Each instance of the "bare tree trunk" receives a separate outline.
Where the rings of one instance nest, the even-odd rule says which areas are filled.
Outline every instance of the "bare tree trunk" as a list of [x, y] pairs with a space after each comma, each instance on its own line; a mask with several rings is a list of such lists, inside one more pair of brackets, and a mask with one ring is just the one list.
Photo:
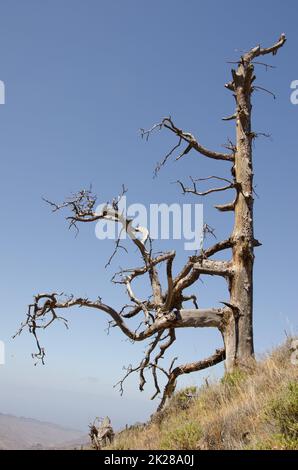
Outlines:
[[234, 273], [229, 282], [231, 311], [224, 333], [224, 339], [226, 350], [226, 370], [230, 371], [237, 365], [244, 365], [254, 354], [253, 339], [253, 273], [254, 251], [253, 214], [253, 175], [252, 152], [251, 111], [251, 90], [253, 66], [249, 63], [239, 66], [238, 71], [234, 74], [235, 94], [237, 106], [236, 117], [236, 145], [235, 160], [233, 168], [237, 194], [234, 206], [235, 215], [233, 232], [231, 236], [232, 246], [232, 261]]
[[236, 142], [232, 172], [234, 178], [236, 193], [235, 203], [227, 206], [224, 210], [235, 210], [234, 226], [231, 238], [233, 275], [229, 277], [230, 303], [230, 311], [227, 316], [223, 330], [223, 335], [226, 352], [226, 370], [231, 371], [236, 366], [245, 366], [254, 355], [253, 338], [253, 279], [254, 247], [260, 244], [254, 239], [253, 220], [253, 177], [252, 142], [256, 135], [251, 128], [251, 97], [255, 87], [253, 83], [255, 79], [254, 70], [254, 58], [270, 54], [275, 55], [280, 47], [285, 43], [286, 39], [284, 33], [272, 47], [262, 49], [259, 45], [252, 49], [242, 56], [238, 64], [237, 70], [232, 70], [232, 81], [225, 86], [233, 92], [236, 102], [236, 113], [228, 119], [236, 119]]

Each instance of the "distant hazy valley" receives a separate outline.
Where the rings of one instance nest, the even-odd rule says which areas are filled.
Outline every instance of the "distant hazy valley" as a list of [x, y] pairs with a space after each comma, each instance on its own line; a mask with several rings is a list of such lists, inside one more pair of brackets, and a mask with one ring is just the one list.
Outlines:
[[57, 449], [61, 448], [68, 449], [79, 448], [89, 440], [83, 432], [71, 429], [64, 428], [54, 424], [27, 418], [14, 416], [0, 413], [0, 450], [8, 450], [51, 449]]

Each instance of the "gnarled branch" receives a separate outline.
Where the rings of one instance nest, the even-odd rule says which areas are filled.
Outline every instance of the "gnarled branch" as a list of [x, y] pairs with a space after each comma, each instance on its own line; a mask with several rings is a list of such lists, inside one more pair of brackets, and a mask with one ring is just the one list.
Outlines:
[[183, 140], [187, 145], [183, 152], [179, 154], [175, 159], [178, 160], [187, 154], [192, 148], [202, 155], [212, 159], [221, 160], [232, 162], [234, 161], [234, 153], [225, 153], [213, 151], [208, 149], [200, 144], [198, 140], [189, 132], [185, 132], [177, 127], [169, 116], [165, 118], [163, 118], [161, 122], [152, 126], [149, 130], [141, 129], [141, 136], [147, 140], [152, 132], [156, 130], [160, 130], [164, 128], [168, 129], [178, 137], [178, 142], [168, 153], [161, 162], [157, 164], [155, 171], [155, 176], [158, 172], [162, 166], [164, 166], [168, 159], [181, 144]]
[[159, 412], [166, 405], [167, 401], [173, 394], [176, 388], [177, 378], [181, 375], [199, 371], [208, 368], [217, 364], [221, 362], [225, 359], [225, 349], [219, 349], [211, 356], [203, 360], [185, 364], [175, 367], [169, 374], [169, 378], [164, 390], [163, 394], [158, 410]]

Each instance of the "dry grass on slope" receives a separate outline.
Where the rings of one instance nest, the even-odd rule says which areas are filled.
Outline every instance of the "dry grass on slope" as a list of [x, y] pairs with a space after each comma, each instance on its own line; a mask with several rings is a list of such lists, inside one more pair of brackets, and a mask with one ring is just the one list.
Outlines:
[[[237, 370], [231, 374], [226, 374], [220, 382], [204, 386], [199, 389], [187, 389], [176, 393], [168, 407], [163, 411], [153, 416], [150, 422], [144, 425], [137, 425], [118, 433], [111, 449], [187, 449], [292, 449], [298, 449], [298, 366], [291, 363], [290, 340], [287, 343], [274, 351], [260, 362], [253, 364], [249, 373]], [[190, 392], [196, 397], [189, 399]]]

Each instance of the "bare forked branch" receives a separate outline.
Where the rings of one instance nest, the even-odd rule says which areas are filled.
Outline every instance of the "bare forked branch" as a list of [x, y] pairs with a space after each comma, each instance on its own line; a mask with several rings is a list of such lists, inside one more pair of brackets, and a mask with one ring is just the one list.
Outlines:
[[[221, 251], [232, 248], [233, 244], [231, 239], [227, 239], [217, 243], [206, 249], [202, 249], [201, 254], [189, 257], [188, 262], [184, 266], [180, 272], [175, 278], [173, 282], [176, 287], [179, 283], [187, 279], [190, 272], [192, 271], [195, 264], [202, 259], [206, 259]], [[195, 276], [193, 272], [194, 277], [199, 276], [199, 272], [197, 269]], [[190, 281], [188, 278], [188, 282]]]
[[[121, 194], [117, 197], [113, 199], [111, 203], [106, 203], [102, 208], [100, 212], [96, 211], [97, 196], [93, 194], [91, 190], [81, 190], [61, 204], [57, 204], [46, 199], [44, 199], [52, 208], [54, 213], [55, 212], [62, 209], [67, 208], [72, 212], [72, 215], [67, 217], [70, 227], [75, 226], [78, 230], [77, 225], [79, 222], [84, 223], [96, 222], [100, 220], [104, 220], [113, 221], [122, 225], [122, 230], [126, 232], [129, 237], [137, 247], [141, 254], [144, 260], [149, 259], [149, 255], [145, 247], [145, 243], [148, 237], [148, 230], [144, 227], [133, 227], [133, 219], [126, 218], [124, 214], [119, 209], [119, 203], [127, 190], [123, 186]], [[141, 240], [138, 237], [139, 233], [146, 234]], [[119, 249], [119, 244], [117, 241], [117, 246]]]
[[[162, 296], [160, 283], [154, 262], [152, 265], [151, 253], [145, 246], [146, 242], [149, 237], [149, 233], [146, 227], [133, 227], [133, 219], [129, 219], [119, 209], [119, 204], [126, 191], [125, 187], [123, 186], [121, 194], [110, 203], [105, 204], [99, 213], [96, 210], [95, 205], [97, 201], [97, 197], [92, 194], [91, 190], [83, 190], [68, 199], [63, 203], [59, 205], [46, 200], [52, 207], [54, 211], [65, 208], [69, 208], [73, 214], [66, 219], [70, 222], [70, 227], [74, 226], [78, 230], [77, 223], [81, 223], [96, 222], [100, 220], [106, 220], [118, 223], [122, 226], [121, 232], [125, 231], [128, 236], [137, 248], [146, 266], [149, 266], [148, 271], [154, 297], [157, 303], [161, 303]], [[106, 265], [106, 267], [110, 264], [118, 249], [121, 248], [126, 250], [120, 243], [120, 234], [115, 244], [115, 248]], [[140, 233], [142, 238], [138, 238]]]
[[[35, 336], [38, 352], [35, 357], [44, 361], [44, 350], [40, 344], [37, 333], [38, 329], [45, 329], [52, 324], [55, 319], [62, 319], [67, 326], [66, 320], [55, 313], [61, 309], [68, 309], [74, 307], [82, 307], [96, 309], [106, 313], [112, 318], [108, 325], [119, 327], [126, 336], [133, 341], [141, 341], [156, 335], [156, 339], [151, 344], [148, 354], [136, 369], [127, 369], [127, 375], [134, 371], [139, 371], [141, 383], [144, 383], [144, 370], [150, 367], [156, 390], [155, 396], [160, 392], [157, 373], [163, 370], [158, 363], [164, 353], [175, 340], [175, 329], [187, 326], [214, 326], [219, 328], [222, 321], [224, 308], [199, 310], [195, 295], [184, 296], [182, 292], [185, 287], [191, 285], [198, 273], [214, 271], [218, 272], [219, 265], [215, 265], [213, 261], [207, 267], [204, 260], [200, 267], [192, 265], [192, 281], [185, 270], [186, 279], [180, 278], [185, 282], [175, 283], [172, 271], [175, 252], [162, 253], [152, 258], [152, 252], [146, 249], [144, 242], [136, 238], [136, 232], [141, 229], [133, 227], [133, 220], [127, 218], [119, 209], [119, 201], [126, 190], [123, 188], [122, 194], [110, 203], [105, 204], [101, 211], [97, 212], [95, 206], [97, 199], [90, 190], [77, 193], [60, 205], [47, 201], [55, 211], [68, 207], [73, 213], [67, 218], [73, 226], [80, 222], [85, 223], [104, 219], [120, 223], [138, 249], [144, 262], [143, 266], [135, 268], [123, 269], [112, 277], [112, 282], [125, 285], [131, 305], [125, 305], [119, 312], [102, 302], [101, 298], [95, 301], [84, 298], [64, 297], [58, 294], [39, 294], [35, 297], [35, 301], [30, 307], [26, 322], [21, 327], [19, 333], [26, 327]], [[133, 288], [132, 283], [136, 278], [145, 274], [149, 275], [152, 291], [151, 299], [142, 299], [138, 297]], [[157, 266], [166, 263], [166, 269], [168, 285], [165, 294], [162, 293]], [[129, 328], [124, 320], [138, 316], [142, 312], [145, 317], [141, 322], [137, 330]], [[195, 309], [182, 310], [182, 303], [188, 300], [193, 300]], [[149, 357], [151, 353], [158, 343], [161, 349], [152, 362]], [[109, 264], [120, 246], [120, 235], [116, 242], [115, 249], [107, 264]], [[165, 338], [162, 333], [168, 329], [169, 333]]]
[[153, 258], [151, 258], [149, 263], [141, 267], [123, 269], [115, 273], [111, 279], [113, 283], [120, 284], [125, 284], [125, 279], [128, 274], [132, 280], [137, 277], [145, 274], [152, 268], [170, 259], [174, 259], [175, 255], [175, 251], [170, 252], [163, 253]]
[[[166, 154], [162, 161], [158, 162], [154, 170], [154, 177], [157, 177], [158, 173], [163, 166], [165, 165], [168, 160], [176, 150], [178, 148], [179, 148], [182, 142], [182, 138], [180, 137], [177, 144]], [[186, 153], [185, 150], [180, 156]], [[178, 158], [177, 156], [176, 161]]]
[[264, 65], [267, 67], [273, 67], [259, 62], [254, 62], [254, 59], [260, 56], [268, 55], [269, 54], [276, 55], [279, 49], [284, 45], [286, 41], [286, 37], [283, 32], [277, 41], [277, 42], [270, 47], [266, 48], [263, 48], [259, 45], [251, 49], [243, 55], [241, 56], [240, 60], [236, 62], [238, 65], [238, 71], [232, 70], [233, 80], [225, 84], [226, 88], [232, 91], [235, 91], [235, 87], [240, 76], [242, 76], [243, 68], [244, 66], [248, 72], [246, 77], [248, 81], [245, 83], [250, 85], [254, 81], [253, 70], [253, 64], [259, 64]]
[[115, 242], [115, 246], [114, 250], [110, 256], [106, 264], [105, 263], [105, 268], [107, 268], [111, 263], [118, 251], [118, 249], [121, 249], [128, 253], [128, 251], [125, 246], [121, 245], [120, 243], [121, 239], [121, 235], [123, 232], [124, 231], [123, 227], [122, 227], [118, 236]]
[[[38, 336], [38, 329], [46, 330], [55, 320], [62, 320], [67, 327], [67, 320], [57, 314], [57, 311], [69, 309], [76, 306], [90, 308], [105, 312], [111, 317], [115, 325], [130, 339], [134, 341], [141, 341], [164, 332], [169, 328], [171, 340], [166, 347], [161, 347], [162, 354], [158, 355], [158, 359], [162, 357], [164, 351], [171, 345], [174, 340], [174, 328], [182, 328], [187, 326], [220, 327], [223, 317], [224, 309], [205, 309], [181, 310], [174, 312], [166, 312], [160, 317], [153, 318], [151, 322], [141, 322], [146, 326], [140, 333], [129, 328], [124, 321], [122, 315], [110, 306], [106, 304], [99, 298], [95, 301], [92, 301], [87, 298], [75, 298], [72, 296], [67, 297], [63, 294], [51, 293], [43, 293], [35, 296], [34, 303], [29, 305], [26, 321], [22, 324], [16, 335], [19, 335], [25, 328], [35, 336], [38, 352], [32, 356], [44, 363], [45, 351], [41, 345]], [[143, 310], [142, 306], [138, 305], [139, 311]], [[157, 361], [154, 367], [157, 367]]]
[[[167, 334], [163, 335], [162, 331], [156, 335], [152, 342], [150, 342], [142, 360], [138, 365], [134, 367], [131, 365], [123, 368], [126, 372], [123, 378], [117, 382], [114, 386], [115, 387], [119, 386], [121, 396], [124, 391], [124, 383], [129, 376], [135, 372], [139, 372], [139, 387], [140, 391], [143, 391], [146, 383], [145, 372], [147, 370], [151, 371], [155, 388], [155, 392], [151, 399], [154, 399], [160, 392], [159, 380], [156, 372], [161, 371], [169, 380], [169, 373], [164, 368], [160, 366], [159, 361], [164, 358], [164, 355], [167, 349], [172, 345], [176, 338], [174, 329], [169, 329]], [[159, 350], [152, 359], [152, 355], [159, 346]]]
[[217, 364], [221, 362], [225, 359], [225, 349], [219, 349], [211, 356], [203, 360], [181, 365], [176, 367], [168, 374], [169, 378], [164, 390], [163, 394], [158, 410], [161, 410], [165, 405], [167, 401], [173, 394], [175, 390], [176, 386], [177, 378], [181, 375], [199, 371], [208, 368]]
[[[179, 180], [175, 183], [179, 184], [183, 192], [183, 194], [189, 193], [200, 196], [205, 196], [215, 192], [219, 192], [235, 188], [235, 182], [233, 182], [225, 178], [215, 176], [211, 176], [204, 178], [199, 178], [195, 179], [191, 176], [189, 177], [192, 183], [192, 187], [190, 188], [185, 186], [184, 183]], [[213, 188], [203, 191], [199, 191], [197, 187], [197, 183], [200, 182], [210, 180], [214, 179], [227, 182], [230, 184], [224, 186]]]
[[223, 153], [210, 150], [200, 144], [198, 141], [191, 133], [185, 132], [177, 127], [175, 125], [170, 116], [162, 119], [160, 123], [156, 124], [147, 130], [141, 129], [141, 136], [147, 140], [153, 131], [160, 130], [164, 128], [168, 129], [178, 137], [178, 142], [168, 153], [161, 162], [157, 164], [155, 171], [156, 176], [158, 172], [166, 163], [175, 151], [182, 144], [183, 140], [187, 145], [183, 152], [179, 154], [175, 159], [178, 160], [187, 154], [192, 148], [204, 156], [214, 159], [219, 160], [223, 160], [233, 162], [234, 160], [234, 153]]
[[245, 54], [244, 53], [243, 60], [245, 62], [250, 62], [256, 58], [256, 57], [263, 56], [269, 54], [276, 55], [279, 49], [283, 46], [286, 41], [286, 37], [284, 33], [283, 32], [277, 41], [277, 42], [270, 47], [266, 48], [261, 48], [261, 46], [259, 45], [253, 48]]

